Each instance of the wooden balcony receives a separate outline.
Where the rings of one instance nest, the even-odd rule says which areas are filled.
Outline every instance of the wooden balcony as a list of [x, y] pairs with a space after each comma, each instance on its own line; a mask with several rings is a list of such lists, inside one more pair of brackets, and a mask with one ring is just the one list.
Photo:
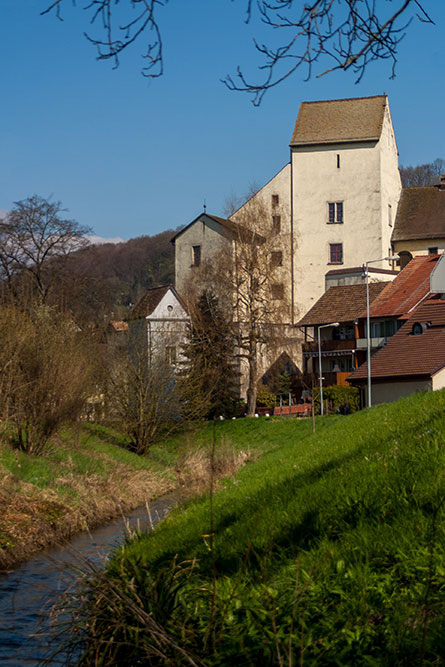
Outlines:
[[[350, 340], [322, 340], [320, 345], [322, 354], [324, 352], [333, 352], [354, 351], [356, 344], [355, 339]], [[307, 356], [314, 356], [318, 354], [318, 344], [317, 340], [312, 342], [307, 342], [303, 344], [303, 354]]]

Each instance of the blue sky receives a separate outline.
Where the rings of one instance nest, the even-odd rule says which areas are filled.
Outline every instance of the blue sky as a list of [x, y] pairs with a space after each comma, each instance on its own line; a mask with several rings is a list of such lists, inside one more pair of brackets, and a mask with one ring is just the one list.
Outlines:
[[400, 49], [396, 79], [390, 80], [390, 63], [373, 64], [358, 85], [352, 73], [335, 73], [305, 83], [303, 71], [268, 93], [260, 107], [255, 108], [246, 94], [230, 92], [219, 80], [240, 64], [253, 73], [260, 62], [250, 40], [255, 26], [245, 26], [242, 0], [172, 0], [159, 13], [165, 52], [165, 76], [149, 82], [140, 75], [141, 60], [137, 46], [115, 71], [109, 62], [96, 62], [94, 49], [82, 38], [88, 22], [80, 0], [76, 9], [66, 0], [63, 22], [38, 15], [50, 0], [0, 0], [0, 52], [2, 101], [0, 119], [0, 209], [8, 210], [14, 202], [35, 194], [63, 201], [69, 216], [92, 228], [98, 236], [125, 239], [158, 232], [190, 222], [202, 211], [204, 200], [210, 213], [223, 215], [225, 200], [234, 194], [242, 197], [252, 183], [265, 184], [289, 159], [288, 145], [300, 102], [310, 100], [388, 94], [402, 164], [419, 164], [445, 156], [444, 122], [445, 2], [424, 1], [436, 22], [434, 27], [414, 21]]

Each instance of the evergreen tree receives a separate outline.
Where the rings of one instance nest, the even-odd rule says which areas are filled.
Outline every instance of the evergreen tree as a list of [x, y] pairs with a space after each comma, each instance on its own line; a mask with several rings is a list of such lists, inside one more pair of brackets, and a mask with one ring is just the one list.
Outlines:
[[211, 418], [221, 415], [228, 417], [235, 415], [239, 408], [238, 390], [239, 376], [234, 366], [234, 337], [230, 319], [226, 317], [218, 299], [211, 290], [207, 290], [201, 295], [191, 315], [188, 338], [183, 351], [185, 359], [180, 379], [186, 416], [197, 416]]

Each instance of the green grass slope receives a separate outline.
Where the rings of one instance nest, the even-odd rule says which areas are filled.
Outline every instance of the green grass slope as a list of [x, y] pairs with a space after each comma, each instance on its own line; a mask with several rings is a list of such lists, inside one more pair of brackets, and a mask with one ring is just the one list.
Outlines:
[[310, 420], [245, 420], [215, 424], [216, 440], [223, 439], [246, 445], [264, 443], [262, 459], [249, 463], [217, 493], [201, 497], [173, 515], [151, 535], [140, 536], [117, 554], [105, 575], [95, 580], [93, 594], [84, 610], [89, 622], [87, 659], [103, 660], [105, 664], [120, 664], [293, 665], [444, 665], [445, 647], [445, 475], [445, 393], [424, 394], [345, 417], [331, 417], [317, 421], [317, 432], [312, 434]]

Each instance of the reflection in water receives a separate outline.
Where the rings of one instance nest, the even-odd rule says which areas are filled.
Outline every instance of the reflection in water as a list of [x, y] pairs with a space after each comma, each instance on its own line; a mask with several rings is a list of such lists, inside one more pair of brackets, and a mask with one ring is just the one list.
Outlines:
[[[61, 595], [74, 584], [77, 576], [75, 568], [76, 561], [89, 562], [98, 565], [103, 563], [108, 553], [123, 541], [128, 527], [135, 531], [138, 527], [149, 531], [152, 525], [158, 523], [177, 502], [178, 498], [172, 494], [150, 503], [150, 520], [146, 508], [140, 508], [127, 516], [125, 520], [119, 519], [104, 527], [94, 530], [91, 534], [84, 533], [73, 539], [68, 545], [45, 552], [9, 573], [0, 576], [0, 666], [17, 667], [21, 665], [38, 665], [40, 660], [46, 657], [50, 646], [49, 619], [50, 609]], [[65, 664], [62, 657], [52, 664]]]

